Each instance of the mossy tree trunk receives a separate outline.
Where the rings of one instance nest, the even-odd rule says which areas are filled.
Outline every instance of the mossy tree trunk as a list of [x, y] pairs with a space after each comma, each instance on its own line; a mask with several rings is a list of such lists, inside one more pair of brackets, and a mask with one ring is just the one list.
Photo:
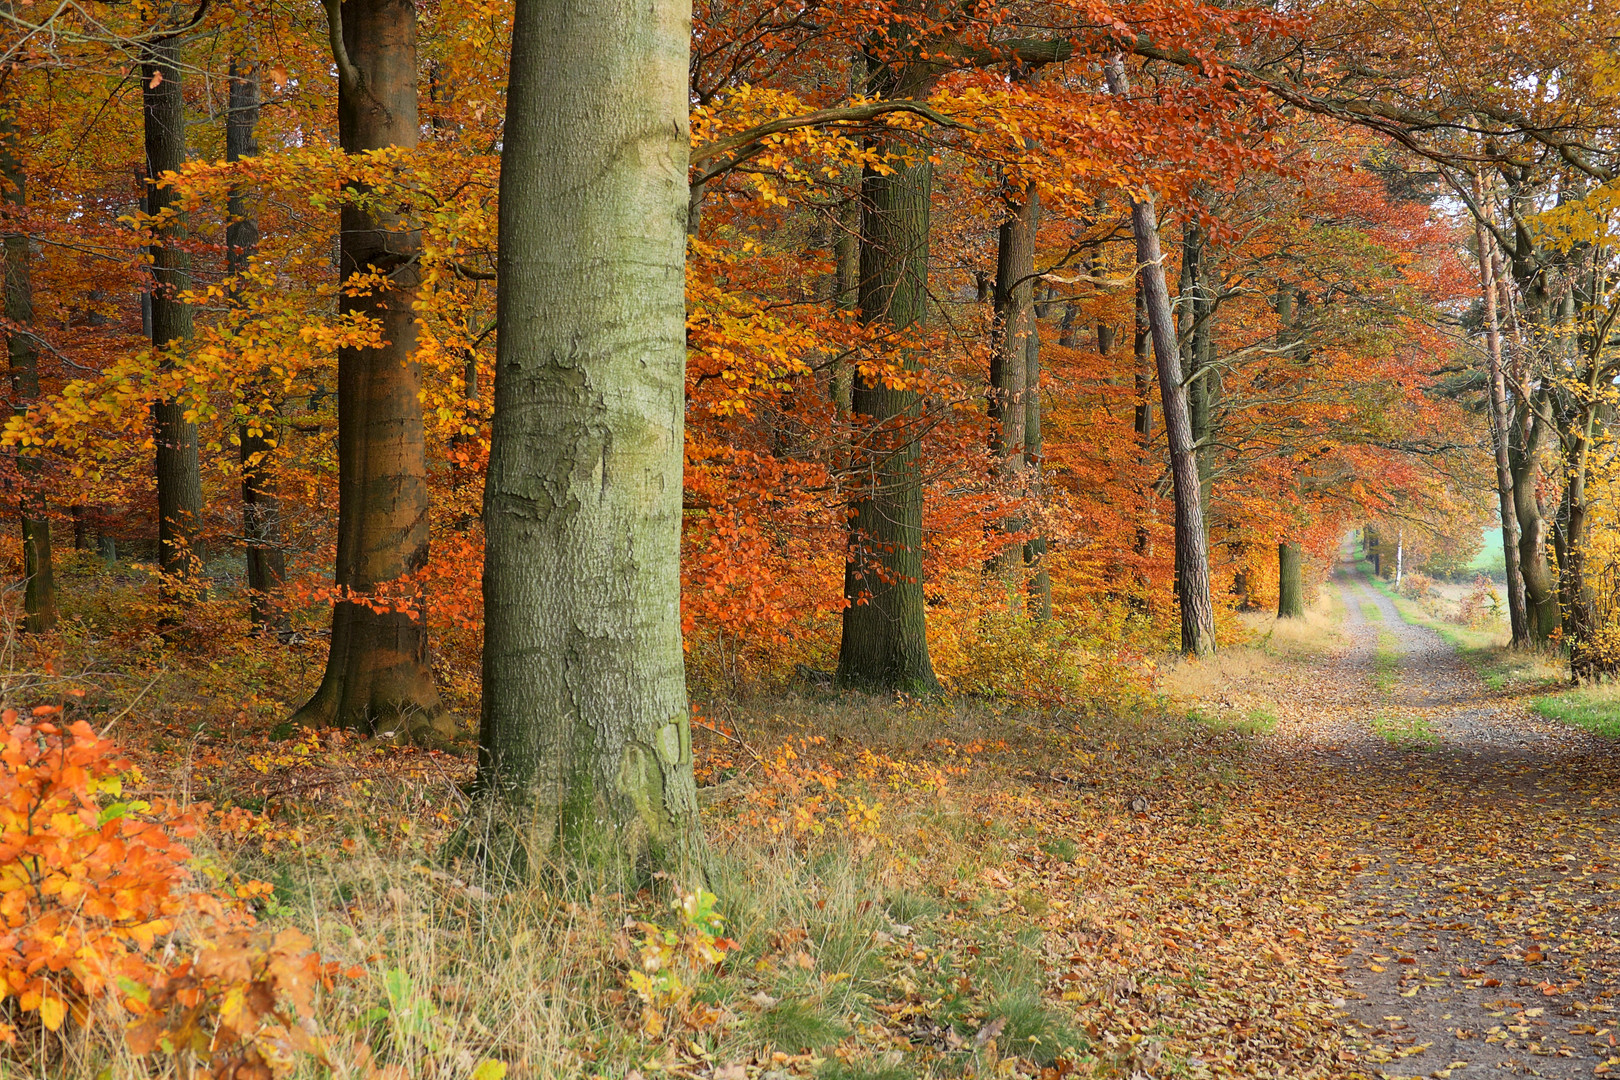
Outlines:
[[[362, 314], [380, 325], [381, 347], [340, 349], [338, 368], [339, 509], [335, 581], [350, 597], [334, 604], [330, 652], [322, 684], [293, 720], [314, 725], [332, 724], [392, 739], [419, 740], [450, 731], [429, 668], [424, 592], [413, 576], [428, 563], [429, 497], [414, 303], [420, 281], [418, 232], [400, 215], [346, 201], [341, 210], [340, 275], [346, 280], [358, 275], [383, 275], [387, 288], [367, 286], [365, 295], [343, 295], [340, 310]], [[339, 133], [342, 149], [351, 155], [388, 147], [414, 148], [418, 142], [416, 9], [412, 0], [328, 0], [326, 5], [339, 81]]]
[[[1189, 655], [1209, 655], [1215, 652], [1214, 614], [1209, 575], [1208, 542], [1204, 524], [1200, 475], [1191, 426], [1175, 324], [1164, 274], [1155, 203], [1151, 196], [1130, 202], [1144, 310], [1157, 363], [1163, 421], [1168, 443], [1176, 517], [1175, 526], [1177, 581], [1183, 652]], [[1130, 90], [1122, 57], [1115, 53], [1104, 68], [1112, 94], [1128, 97]]]
[[[263, 631], [286, 631], [289, 617], [278, 599], [285, 580], [285, 556], [281, 541], [279, 500], [271, 464], [278, 445], [277, 417], [273, 412], [252, 412], [239, 426], [238, 437], [241, 474], [246, 575], [252, 623]], [[231, 58], [225, 148], [227, 161], [235, 162], [258, 155], [256, 129], [259, 112], [259, 76], [257, 62], [240, 56]], [[233, 186], [227, 200], [226, 251], [226, 275], [235, 281], [233, 294], [242, 290], [241, 276], [247, 272], [260, 240], [255, 208], [245, 187]], [[267, 372], [262, 374], [246, 403], [249, 410], [258, 410], [257, 396], [268, 388]]]
[[500, 192], [499, 323], [490, 459], [485, 499], [483, 703], [479, 779], [483, 815], [462, 835], [502, 865], [525, 875], [554, 858], [591, 877], [639, 880], [654, 870], [693, 871], [699, 842], [680, 623], [679, 553], [683, 468], [685, 227], [687, 210], [689, 0], [517, 0]]
[[[187, 417], [188, 405], [172, 397], [153, 404], [160, 568], [164, 573], [172, 602], [183, 602], [200, 594], [202, 500], [197, 425]], [[147, 214], [156, 216], [171, 208], [179, 210], [176, 191], [158, 182], [164, 173], [181, 170], [186, 160], [186, 129], [178, 37], [168, 36], [145, 45], [142, 68]], [[150, 339], [164, 369], [172, 368], [175, 351], [183, 349], [193, 336], [192, 311], [181, 295], [192, 287], [190, 256], [181, 245], [185, 238], [184, 216], [175, 213], [154, 230], [150, 250], [152, 281], [150, 292]]]
[[[852, 398], [852, 411], [868, 423], [872, 433], [863, 445], [852, 448], [853, 480], [837, 682], [840, 686], [877, 691], [938, 692], [939, 686], [927, 649], [922, 545], [923, 493], [919, 431], [921, 401], [917, 391], [856, 378]], [[861, 182], [863, 203], [858, 304], [861, 320], [902, 332], [926, 321], [933, 167], [927, 155], [888, 134], [874, 148], [878, 154], [895, 154], [886, 173], [868, 167]], [[870, 89], [898, 97], [926, 97], [929, 71], [920, 67], [879, 70]], [[919, 369], [917, 357], [908, 357], [908, 368]]]
[[[37, 345], [31, 335], [34, 321], [30, 242], [23, 219], [26, 205], [26, 178], [18, 145], [19, 135], [7, 102], [0, 102], [0, 185], [5, 186], [0, 211], [4, 216], [4, 314], [9, 328], [6, 335], [13, 410], [24, 414], [40, 395]], [[38, 452], [18, 448], [18, 469], [22, 487], [19, 504], [25, 582], [23, 629], [37, 634], [54, 628], [58, 617], [52, 558], [51, 531], [45, 496], [40, 484]]]

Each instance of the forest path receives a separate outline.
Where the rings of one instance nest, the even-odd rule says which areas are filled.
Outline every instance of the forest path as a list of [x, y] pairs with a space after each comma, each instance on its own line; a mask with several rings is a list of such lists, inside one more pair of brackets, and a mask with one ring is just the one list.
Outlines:
[[1349, 651], [1310, 664], [1301, 691], [1314, 700], [1271, 738], [1266, 752], [1283, 757], [1302, 753], [1325, 772], [1326, 818], [1336, 820], [1355, 855], [1340, 940], [1347, 992], [1340, 1019], [1349, 1046], [1370, 1077], [1620, 1076], [1615, 1010], [1620, 1004], [1620, 837], [1615, 818], [1620, 762], [1613, 744], [1527, 713], [1521, 704], [1493, 692], [1434, 631], [1404, 621], [1394, 603], [1345, 560], [1332, 583], [1344, 600]]

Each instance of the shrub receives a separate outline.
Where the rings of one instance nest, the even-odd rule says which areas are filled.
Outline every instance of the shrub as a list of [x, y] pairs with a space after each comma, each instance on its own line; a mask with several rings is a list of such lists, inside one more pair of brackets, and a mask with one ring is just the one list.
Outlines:
[[1426, 575], [1419, 572], [1412, 572], [1404, 575], [1400, 588], [1401, 594], [1410, 599], [1422, 599], [1428, 597], [1432, 591], [1434, 581]]
[[1469, 591], [1459, 603], [1455, 621], [1463, 625], [1474, 627], [1483, 626], [1500, 617], [1501, 603], [1489, 579], [1483, 575], [1477, 575]]
[[13, 708], [0, 715], [5, 730], [0, 750], [0, 1041], [17, 1045], [19, 1034], [56, 1033], [68, 1022], [117, 1030], [126, 1023], [127, 1049], [139, 1058], [158, 1052], [203, 1063], [206, 1075], [268, 1077], [290, 1072], [298, 1055], [322, 1052], [298, 1020], [310, 1014], [315, 987], [330, 974], [296, 929], [271, 934], [257, 928], [243, 901], [269, 889], [254, 881], [239, 889], [199, 887], [184, 840], [198, 832], [195, 816], [166, 801], [125, 799], [124, 782], [140, 775], [82, 720], [65, 727], [52, 719], [59, 710], [46, 706], [25, 719]]

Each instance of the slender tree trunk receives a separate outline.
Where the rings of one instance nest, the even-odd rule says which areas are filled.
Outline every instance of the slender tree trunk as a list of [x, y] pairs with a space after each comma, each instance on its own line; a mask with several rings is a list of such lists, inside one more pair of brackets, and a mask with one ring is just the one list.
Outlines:
[[[838, 231], [833, 244], [835, 267], [835, 292], [833, 303], [835, 310], [853, 312], [857, 310], [859, 297], [861, 206], [857, 192], [842, 202], [838, 214]], [[852, 406], [853, 382], [853, 365], [846, 359], [835, 361], [829, 382], [832, 401], [840, 419], [848, 419]]]
[[[159, 537], [159, 565], [166, 578], [171, 602], [184, 602], [200, 595], [204, 588], [200, 572], [202, 500], [197, 428], [184, 401], [171, 398], [155, 402], [153, 410]], [[145, 45], [142, 69], [147, 213], [155, 216], [172, 207], [178, 211], [176, 192], [158, 181], [164, 173], [182, 169], [186, 156], [186, 134], [178, 39], [171, 36]], [[178, 244], [185, 238], [184, 218], [176, 214], [155, 229], [151, 246], [150, 339], [164, 370], [172, 368], [174, 352], [189, 343], [193, 333], [192, 311], [179, 295], [191, 288], [190, 257]]]
[[[873, 427], [866, 445], [854, 448], [854, 472], [844, 593], [845, 599], [837, 676], [838, 685], [879, 691], [936, 692], [940, 688], [928, 654], [922, 549], [923, 492], [918, 424], [922, 404], [916, 391], [856, 378], [851, 408]], [[926, 314], [933, 164], [893, 136], [884, 136], [874, 148], [880, 154], [896, 154], [887, 173], [868, 167], [863, 178], [863, 224], [861, 236], [859, 306], [861, 320], [903, 331], [924, 322]], [[909, 69], [880, 90], [901, 97], [926, 95], [928, 76]], [[919, 370], [918, 357], [907, 355], [907, 368]]]
[[513, 37], [500, 197], [499, 332], [485, 520], [483, 707], [479, 783], [487, 806], [503, 808], [489, 852], [523, 871], [557, 855], [612, 878], [694, 869], [698, 832], [680, 624], [680, 567], [684, 384], [684, 298], [689, 0], [517, 0]]
[[[1034, 241], [1039, 209], [1038, 189], [1032, 181], [1014, 198], [1010, 193], [1005, 203], [1006, 217], [999, 227], [997, 273], [994, 294], [996, 338], [989, 371], [989, 414], [992, 426], [992, 477], [1003, 490], [1015, 496], [1022, 496], [1026, 466], [1026, 391], [1028, 335], [1035, 317], [1033, 303]], [[1003, 548], [991, 560], [990, 571], [1004, 579], [1013, 611], [1021, 611], [1022, 601], [1013, 579], [1022, 565], [1022, 549]], [[1003, 533], [1021, 532], [1028, 522], [1016, 513], [1001, 522]]]
[[[5, 186], [0, 211], [4, 218], [4, 315], [10, 328], [6, 334], [13, 410], [23, 415], [39, 396], [38, 347], [30, 335], [34, 320], [29, 238], [21, 219], [26, 205], [26, 178], [17, 144], [19, 135], [7, 102], [0, 102], [0, 185]], [[53, 571], [50, 524], [36, 451], [17, 449], [21, 490], [19, 504], [25, 581], [23, 630], [33, 634], [53, 629], [58, 617]]]
[[[368, 287], [368, 295], [342, 297], [341, 311], [361, 313], [379, 324], [384, 344], [375, 349], [345, 348], [338, 353], [339, 510], [335, 582], [352, 599], [340, 598], [334, 606], [330, 653], [321, 687], [293, 720], [311, 725], [332, 724], [394, 739], [419, 739], [451, 733], [429, 669], [424, 589], [413, 576], [428, 563], [429, 499], [414, 302], [419, 284], [419, 235], [397, 214], [344, 201], [341, 212], [340, 272], [343, 279], [366, 274], [385, 274], [388, 288]], [[413, 0], [329, 0], [327, 8], [339, 81], [339, 134], [343, 151], [352, 154], [386, 147], [414, 148], [418, 143], [416, 13]]]
[[1278, 544], [1278, 589], [1279, 593], [1278, 618], [1301, 618], [1304, 614], [1302, 571], [1303, 560], [1302, 547], [1296, 542], [1285, 541]]
[[[1157, 362], [1163, 416], [1168, 443], [1176, 513], [1177, 589], [1180, 606], [1183, 652], [1190, 655], [1210, 655], [1215, 651], [1214, 612], [1210, 586], [1207, 536], [1204, 525], [1197, 457], [1193, 441], [1175, 327], [1162, 262], [1155, 205], [1151, 195], [1143, 200], [1131, 199], [1132, 218], [1145, 308]], [[1131, 92], [1122, 58], [1116, 53], [1107, 62], [1106, 73], [1111, 92], [1123, 98]]]
[[[1526, 588], [1520, 565], [1519, 521], [1514, 506], [1513, 480], [1509, 451], [1509, 423], [1494, 273], [1493, 245], [1482, 221], [1476, 221], [1476, 239], [1479, 249], [1481, 287], [1484, 306], [1490, 381], [1491, 428], [1493, 439], [1512, 647], [1528, 647], [1531, 643], [1526, 604]], [[1473, 185], [1476, 204], [1483, 213], [1483, 189], [1477, 174]]]
[[[1042, 507], [1045, 502], [1042, 455], [1043, 451], [1041, 375], [1041, 339], [1037, 317], [1031, 317], [1025, 351], [1025, 429], [1024, 442], [1026, 483]], [[1028, 574], [1028, 611], [1036, 620], [1045, 621], [1052, 617], [1052, 582], [1046, 558], [1050, 542], [1037, 526], [1035, 533], [1024, 545], [1024, 561]]]
[[[268, 389], [268, 372], [260, 372], [246, 403], [250, 415], [238, 429], [241, 472], [246, 573], [252, 622], [258, 629], [283, 632], [289, 628], [288, 616], [279, 603], [279, 594], [285, 580], [285, 557], [281, 542], [279, 501], [271, 463], [278, 443], [276, 409], [261, 410], [258, 397]], [[259, 110], [259, 72], [256, 62], [233, 56], [231, 63], [226, 135], [226, 161], [235, 162], [258, 155], [256, 128]], [[240, 278], [248, 269], [260, 238], [255, 211], [243, 186], [232, 187], [227, 203], [226, 270], [234, 296], [243, 288]]]
[[1206, 529], [1212, 489], [1213, 468], [1212, 421], [1217, 388], [1216, 375], [1213, 369], [1213, 298], [1207, 286], [1208, 236], [1203, 228], [1190, 222], [1184, 229], [1180, 288], [1182, 319], [1179, 336], [1182, 351], [1184, 372], [1189, 382], [1188, 393], [1189, 420], [1197, 454], [1202, 504], [1206, 512]]

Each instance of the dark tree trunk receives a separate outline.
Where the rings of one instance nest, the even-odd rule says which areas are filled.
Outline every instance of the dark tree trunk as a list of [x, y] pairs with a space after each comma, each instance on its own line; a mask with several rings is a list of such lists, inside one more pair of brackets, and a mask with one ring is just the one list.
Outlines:
[[[0, 118], [0, 182], [5, 188], [0, 211], [4, 216], [4, 315], [10, 328], [6, 335], [13, 411], [24, 414], [39, 396], [38, 348], [31, 335], [34, 317], [30, 263], [30, 242], [22, 218], [26, 204], [26, 179], [17, 143], [19, 134], [7, 110]], [[18, 449], [18, 469], [22, 487], [19, 503], [25, 581], [23, 629], [35, 634], [54, 628], [58, 617], [53, 571], [50, 526], [41, 480], [37, 450]]]
[[[187, 416], [187, 404], [168, 398], [153, 405], [160, 564], [172, 602], [184, 602], [200, 595], [204, 587], [200, 572], [202, 500], [197, 427]], [[145, 46], [142, 70], [147, 213], [156, 216], [172, 206], [178, 211], [176, 192], [158, 181], [164, 173], [182, 169], [186, 158], [186, 134], [178, 39], [170, 37]], [[172, 367], [175, 352], [185, 347], [193, 335], [192, 311], [180, 294], [191, 288], [190, 257], [179, 245], [185, 238], [184, 218], [177, 214], [155, 229], [151, 246], [150, 339], [164, 369]]]
[[[930, 661], [926, 633], [922, 538], [923, 498], [919, 425], [921, 402], [916, 391], [855, 378], [852, 410], [872, 426], [870, 440], [853, 449], [853, 485], [837, 680], [840, 686], [880, 691], [935, 693], [940, 688]], [[880, 138], [874, 150], [897, 155], [888, 173], [869, 167], [863, 176], [859, 303], [860, 319], [902, 331], [922, 323], [926, 315], [933, 164], [891, 134]], [[907, 70], [878, 89], [899, 97], [926, 95], [928, 78]], [[912, 371], [921, 368], [916, 356], [906, 357]]]
[[[260, 395], [268, 390], [268, 372], [261, 372], [245, 402], [249, 417], [239, 426], [239, 438], [246, 573], [252, 623], [260, 629], [282, 633], [289, 628], [288, 616], [279, 603], [279, 593], [285, 582], [285, 556], [281, 542], [279, 501], [271, 465], [278, 441], [276, 408], [261, 408]], [[256, 128], [259, 110], [259, 74], [256, 62], [232, 57], [226, 132], [226, 161], [234, 162], [258, 155]], [[226, 270], [234, 296], [244, 287], [240, 277], [247, 271], [260, 239], [255, 210], [244, 187], [235, 186], [227, 199]]]
[[[839, 208], [837, 234], [834, 240], [835, 279], [833, 305], [836, 310], [855, 312], [859, 302], [861, 206], [858, 194], [845, 199]], [[829, 381], [830, 396], [840, 418], [848, 418], [852, 405], [853, 383], [853, 365], [846, 359], [835, 360]]]
[[[1005, 203], [1006, 217], [999, 227], [997, 271], [994, 293], [995, 319], [995, 345], [989, 369], [989, 414], [992, 426], [992, 477], [1005, 493], [1022, 496], [1026, 467], [1026, 391], [1028, 339], [1035, 316], [1033, 304], [1034, 245], [1039, 209], [1038, 189], [1032, 181], [1021, 192], [1009, 195]], [[1008, 547], [999, 551], [991, 558], [990, 571], [1003, 578], [1008, 588], [1009, 601], [1016, 612], [1023, 606], [1013, 578], [1020, 571], [1022, 551]], [[1020, 533], [1028, 524], [1021, 515], [1012, 515], [1000, 523], [1003, 533]]]
[[[1204, 523], [1197, 457], [1192, 436], [1175, 326], [1164, 275], [1155, 204], [1151, 196], [1143, 200], [1132, 199], [1131, 208], [1144, 306], [1157, 361], [1162, 410], [1169, 449], [1176, 517], [1177, 590], [1180, 607], [1183, 652], [1190, 655], [1209, 655], [1215, 652], [1214, 614], [1209, 575], [1208, 544]], [[1106, 72], [1111, 92], [1124, 98], [1130, 91], [1122, 58], [1116, 53], [1107, 63]]]
[[500, 191], [499, 328], [485, 519], [483, 703], [479, 787], [489, 817], [473, 821], [463, 837], [521, 875], [554, 858], [612, 885], [663, 870], [696, 877], [699, 841], [679, 612], [684, 385], [684, 288], [689, 0], [517, 0]]
[[1304, 614], [1302, 571], [1303, 558], [1301, 546], [1296, 542], [1283, 541], [1278, 546], [1279, 575], [1278, 580], [1278, 618], [1301, 618]]
[[[361, 313], [380, 324], [383, 346], [340, 349], [338, 369], [339, 510], [335, 582], [355, 599], [340, 599], [334, 606], [330, 653], [321, 687], [293, 719], [306, 724], [332, 724], [395, 739], [419, 739], [452, 731], [433, 683], [429, 666], [424, 589], [413, 577], [428, 560], [429, 497], [413, 302], [419, 285], [419, 234], [399, 215], [345, 201], [341, 211], [340, 273], [344, 280], [358, 274], [385, 274], [390, 287], [341, 299], [342, 311]], [[410, 0], [327, 0], [339, 78], [339, 134], [343, 151], [352, 154], [387, 147], [414, 148], [418, 143], [416, 13]]]
[[1212, 424], [1218, 389], [1218, 377], [1214, 369], [1213, 319], [1214, 309], [1213, 293], [1208, 284], [1208, 235], [1199, 225], [1189, 223], [1184, 230], [1180, 289], [1182, 320], [1180, 335], [1184, 373], [1188, 380], [1189, 417], [1193, 439], [1196, 446], [1202, 503], [1205, 509], [1207, 529], [1212, 487], [1214, 452], [1212, 441]]

